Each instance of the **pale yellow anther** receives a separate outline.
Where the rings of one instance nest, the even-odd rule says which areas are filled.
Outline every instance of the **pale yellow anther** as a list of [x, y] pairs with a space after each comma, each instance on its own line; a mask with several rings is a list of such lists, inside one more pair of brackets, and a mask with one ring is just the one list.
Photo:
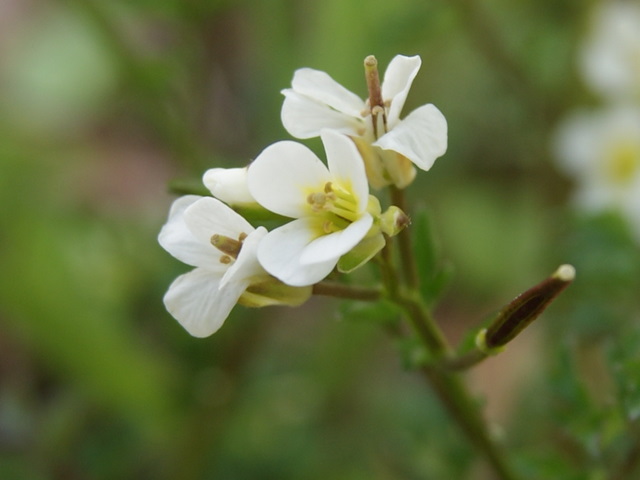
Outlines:
[[320, 210], [324, 207], [327, 202], [327, 197], [324, 193], [318, 192], [310, 193], [307, 198], [307, 202], [311, 205], [314, 211]]
[[223, 264], [229, 264], [232, 262], [232, 258], [230, 256], [226, 255], [223, 255], [219, 258], [219, 262]]
[[[246, 238], [247, 234], [240, 234], [238, 240], [223, 235], [213, 234], [210, 240], [211, 244], [218, 250], [230, 258], [231, 259], [236, 259], [242, 247], [242, 241]], [[224, 262], [221, 260], [222, 263], [228, 263]]]

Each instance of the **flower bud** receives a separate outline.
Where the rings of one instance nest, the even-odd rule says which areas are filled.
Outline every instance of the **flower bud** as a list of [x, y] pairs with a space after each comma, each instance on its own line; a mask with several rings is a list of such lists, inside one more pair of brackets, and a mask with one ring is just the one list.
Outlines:
[[410, 224], [410, 218], [399, 208], [395, 206], [390, 206], [385, 212], [380, 215], [380, 227], [382, 232], [390, 237], [396, 235], [401, 232], [404, 228]]
[[207, 170], [203, 177], [203, 183], [211, 192], [213, 196], [221, 200], [231, 206], [254, 206], [258, 204], [249, 191], [247, 183], [247, 167], [242, 168], [215, 168]]
[[478, 348], [488, 354], [497, 353], [500, 349], [514, 338], [541, 314], [546, 308], [575, 278], [575, 270], [573, 266], [566, 264], [560, 266], [551, 276], [521, 294], [506, 306], [488, 328], [480, 332], [476, 340]]

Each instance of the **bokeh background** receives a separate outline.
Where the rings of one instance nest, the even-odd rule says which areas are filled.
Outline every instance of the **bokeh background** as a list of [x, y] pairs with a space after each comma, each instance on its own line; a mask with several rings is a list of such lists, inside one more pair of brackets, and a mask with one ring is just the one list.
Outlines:
[[[318, 298], [299, 308], [236, 309], [221, 330], [210, 339], [192, 339], [163, 308], [162, 296], [173, 278], [189, 269], [163, 251], [155, 240], [177, 190], [197, 188], [206, 168], [243, 166], [271, 142], [289, 138], [280, 121], [281, 89], [288, 87], [295, 69], [306, 66], [326, 71], [349, 89], [366, 97], [361, 60], [375, 53], [383, 70], [394, 54], [421, 55], [423, 63], [404, 110], [434, 102], [449, 123], [449, 151], [407, 191], [415, 210], [426, 210], [443, 261], [453, 278], [435, 313], [452, 342], [565, 261], [577, 265], [579, 281], [503, 354], [475, 369], [467, 378], [498, 432], [515, 455], [519, 470], [531, 478], [585, 478], [585, 472], [603, 472], [635, 446], [630, 411], [638, 412], [638, 248], [625, 223], [614, 213], [594, 217], [577, 214], [569, 205], [573, 182], [559, 171], [550, 148], [558, 123], [574, 108], [599, 102], [581, 81], [576, 58], [596, 2], [580, 0], [435, 0], [431, 1], [279, 0], [109, 0], [2, 0], [0, 8], [0, 479], [358, 479], [492, 478], [418, 377], [403, 367], [402, 355], [367, 309]], [[306, 143], [321, 153], [319, 141]]]

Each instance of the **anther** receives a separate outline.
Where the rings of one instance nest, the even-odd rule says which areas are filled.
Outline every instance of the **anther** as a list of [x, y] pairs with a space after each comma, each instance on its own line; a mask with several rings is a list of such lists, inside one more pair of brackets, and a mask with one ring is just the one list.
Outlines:
[[241, 238], [243, 234], [240, 235], [238, 240], [223, 235], [215, 234], [211, 237], [210, 241], [213, 246], [221, 252], [227, 255], [231, 258], [236, 259], [242, 247], [242, 241], [246, 237], [246, 233], [244, 238]]

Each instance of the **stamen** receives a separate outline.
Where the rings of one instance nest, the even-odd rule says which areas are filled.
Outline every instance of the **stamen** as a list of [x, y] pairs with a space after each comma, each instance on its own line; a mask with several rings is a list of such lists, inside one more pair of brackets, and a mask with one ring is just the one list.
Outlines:
[[[240, 240], [236, 240], [226, 236], [217, 234], [214, 234], [210, 240], [212, 245], [220, 251], [225, 254], [231, 258], [236, 259], [242, 247], [242, 240], [246, 238], [246, 234], [241, 234], [239, 237]], [[243, 239], [241, 236], [245, 235]]]
[[358, 220], [359, 216], [355, 211], [335, 207], [331, 209], [332, 213], [333, 213], [338, 216], [350, 221], [351, 222]]
[[219, 258], [219, 262], [223, 264], [229, 264], [232, 262], [232, 258], [230, 256], [226, 255], [223, 255]]

